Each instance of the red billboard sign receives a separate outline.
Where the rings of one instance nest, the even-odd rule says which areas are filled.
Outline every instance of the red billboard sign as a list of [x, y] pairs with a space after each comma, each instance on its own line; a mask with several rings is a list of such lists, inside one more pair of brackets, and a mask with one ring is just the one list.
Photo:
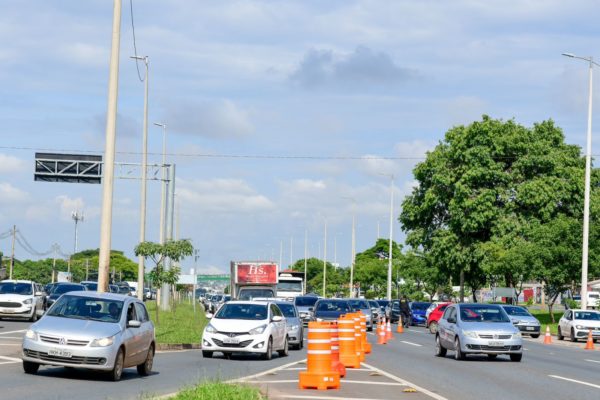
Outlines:
[[252, 264], [237, 264], [237, 284], [276, 284], [278, 281], [278, 269], [276, 264], [250, 263]]

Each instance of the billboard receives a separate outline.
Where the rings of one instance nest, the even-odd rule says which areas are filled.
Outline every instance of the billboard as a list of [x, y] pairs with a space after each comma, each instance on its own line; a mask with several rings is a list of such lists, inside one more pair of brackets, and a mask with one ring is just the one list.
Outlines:
[[241, 284], [276, 284], [278, 281], [278, 268], [277, 264], [267, 263], [241, 263], [236, 265], [237, 269], [236, 278], [236, 283]]
[[102, 173], [102, 156], [96, 155], [68, 154], [52, 153], [35, 153], [35, 162], [34, 181], [87, 183], [100, 184]]

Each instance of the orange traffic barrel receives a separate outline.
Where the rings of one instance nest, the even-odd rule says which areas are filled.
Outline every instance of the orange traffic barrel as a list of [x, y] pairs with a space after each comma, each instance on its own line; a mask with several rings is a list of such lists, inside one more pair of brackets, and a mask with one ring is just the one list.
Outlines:
[[367, 326], [366, 321], [367, 317], [361, 312], [360, 314], [361, 334], [361, 338], [363, 349], [365, 353], [366, 354], [370, 354], [372, 349], [371, 350], [371, 345], [368, 341], [367, 336]]
[[299, 373], [299, 389], [315, 388], [319, 390], [336, 389], [340, 387], [340, 374], [336, 371], [332, 371], [331, 330], [329, 322], [322, 322], [317, 321], [313, 322], [309, 322], [307, 338], [307, 370]]
[[365, 353], [364, 344], [362, 338], [360, 318], [361, 312], [356, 312], [358, 313], [352, 313], [352, 315], [354, 319], [355, 325], [354, 324], [355, 330], [355, 338], [357, 345], [357, 354], [359, 355], [361, 362], [365, 360]]
[[357, 348], [355, 336], [354, 319], [352, 315], [348, 314], [341, 316], [338, 320], [338, 329], [340, 353], [339, 357], [342, 364], [348, 368], [360, 368], [360, 356], [357, 352]]
[[340, 360], [339, 341], [338, 325], [336, 321], [332, 321], [334, 322], [330, 322], [331, 344], [332, 356], [332, 371], [338, 371], [342, 379], [346, 374], [346, 370], [343, 364]]
[[377, 344], [386, 344], [387, 342], [386, 338], [387, 338], [385, 326], [381, 319], [379, 324], [378, 322], [377, 329], [377, 337], [378, 339]]

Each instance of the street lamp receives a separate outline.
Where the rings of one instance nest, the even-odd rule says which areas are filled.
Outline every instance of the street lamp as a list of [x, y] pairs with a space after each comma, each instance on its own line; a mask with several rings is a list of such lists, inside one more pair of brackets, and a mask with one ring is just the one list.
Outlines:
[[388, 267], [387, 288], [387, 300], [391, 302], [392, 292], [392, 261], [393, 255], [392, 253], [393, 247], [392, 243], [393, 239], [393, 213], [394, 191], [394, 175], [390, 174], [380, 173], [380, 175], [390, 177], [390, 209], [389, 222], [390, 226], [389, 241]]
[[350, 274], [350, 278], [349, 287], [350, 291], [349, 295], [352, 299], [354, 296], [353, 278], [355, 263], [355, 225], [356, 203], [356, 199], [352, 197], [342, 197], [345, 199], [350, 199], [353, 203], [352, 225], [351, 242], [352, 240], [351, 247], [351, 259]]
[[[140, 243], [145, 242], [146, 218], [146, 205], [147, 183], [147, 145], [148, 123], [148, 95], [149, 73], [149, 58], [146, 56], [131, 56], [130, 58], [135, 59], [136, 61], [143, 61], [145, 65], [145, 71], [144, 110], [143, 135], [142, 148], [141, 182], [141, 188], [140, 221]], [[138, 258], [138, 286], [137, 295], [138, 299], [143, 300], [144, 293], [143, 289], [144, 285], [144, 275], [145, 271], [144, 258], [141, 254]]]
[[164, 229], [165, 211], [166, 181], [165, 173], [166, 163], [166, 124], [154, 122], [154, 125], [162, 127], [163, 135], [162, 157], [161, 180], [161, 196], [160, 219], [160, 223], [159, 240], [162, 245], [165, 241]]
[[73, 254], [76, 254], [78, 250], [78, 224], [81, 220], [82, 223], [84, 220], [84, 216], [82, 212], [81, 213], [77, 211], [72, 211], [71, 216], [75, 223], [75, 229], [74, 246], [74, 250]]
[[592, 129], [592, 93], [593, 71], [593, 65], [600, 66], [598, 63], [594, 62], [592, 57], [580, 57], [570, 53], [563, 53], [564, 56], [583, 60], [589, 63], [589, 83], [587, 133], [586, 158], [585, 173], [584, 204], [583, 227], [582, 260], [581, 287], [581, 308], [585, 310], [587, 306], [588, 266], [589, 232], [590, 189], [591, 161]]

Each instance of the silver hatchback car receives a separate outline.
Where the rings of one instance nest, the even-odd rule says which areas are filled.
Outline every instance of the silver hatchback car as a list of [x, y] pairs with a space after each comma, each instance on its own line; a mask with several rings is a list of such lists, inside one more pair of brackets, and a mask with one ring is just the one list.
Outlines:
[[493, 359], [500, 354], [509, 354], [511, 361], [521, 362], [523, 349], [521, 332], [514, 326], [506, 313], [500, 305], [493, 304], [463, 303], [448, 306], [439, 322], [438, 330], [435, 335], [436, 347], [436, 356], [444, 357], [448, 349], [455, 351], [455, 359], [463, 360], [467, 354], [487, 354], [488, 358]]
[[32, 325], [25, 335], [22, 344], [22, 352], [23, 368], [26, 373], [35, 374], [41, 365], [76, 367], [109, 372], [111, 380], [119, 381], [124, 368], [136, 366], [140, 375], [148, 375], [152, 368], [155, 349], [155, 339], [154, 326], [143, 303], [134, 297], [117, 294], [79, 291], [67, 293], [61, 296], [38, 322]]

